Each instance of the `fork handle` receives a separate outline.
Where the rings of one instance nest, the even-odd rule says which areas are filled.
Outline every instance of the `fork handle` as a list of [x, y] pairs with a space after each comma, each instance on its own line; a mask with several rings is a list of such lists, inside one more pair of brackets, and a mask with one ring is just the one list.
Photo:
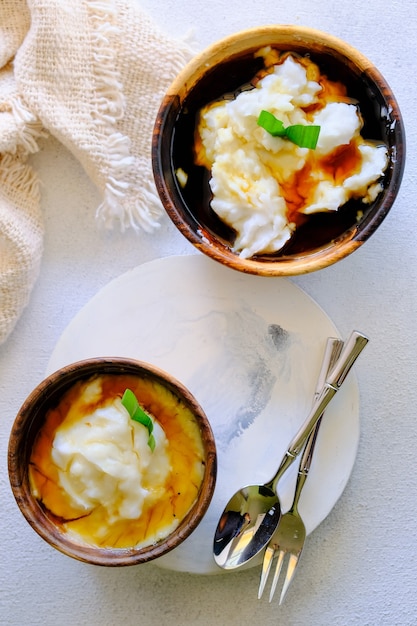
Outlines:
[[[344, 345], [343, 340], [334, 338], [328, 338], [326, 345], [324, 358], [317, 382], [314, 399], [316, 400], [319, 396], [327, 377], [334, 367], [339, 357]], [[322, 419], [323, 414], [322, 413], [308, 438], [300, 462], [300, 472], [307, 474], [310, 468], [313, 454], [318, 432]]]
[[[323, 414], [322, 414], [308, 437], [301, 459], [296, 483], [292, 507], [293, 511], [297, 507], [299, 499], [311, 465], [312, 460], [319, 429], [322, 421]], [[325, 354], [317, 382], [315, 394], [314, 398], [317, 399], [325, 382], [327, 376], [334, 366], [339, 357], [344, 344], [343, 340], [330, 337], [327, 341], [325, 349]]]
[[304, 446], [310, 433], [327, 406], [339, 389], [356, 360], [368, 342], [368, 338], [360, 332], [353, 331], [344, 346], [338, 360], [328, 376], [322, 390], [315, 402], [307, 418], [291, 442], [274, 477], [266, 485], [275, 491], [279, 480], [295, 460], [300, 453]]
[[287, 452], [291, 456], [297, 457], [304, 446], [309, 435], [316, 423], [335, 394], [340, 388], [356, 360], [368, 342], [368, 337], [357, 331], [353, 331], [344, 346], [339, 357], [327, 377], [321, 392], [320, 392], [308, 417], [291, 442]]

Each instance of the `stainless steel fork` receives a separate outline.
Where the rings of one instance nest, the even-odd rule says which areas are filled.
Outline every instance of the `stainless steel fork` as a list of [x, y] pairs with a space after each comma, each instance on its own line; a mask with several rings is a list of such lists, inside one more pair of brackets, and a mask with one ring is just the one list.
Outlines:
[[[292, 506], [280, 519], [278, 526], [265, 551], [258, 594], [258, 599], [261, 599], [270, 572], [274, 557], [278, 557], [269, 597], [269, 603], [273, 598], [282, 568], [285, 556], [288, 555], [288, 564], [286, 574], [281, 593], [279, 604], [282, 603], [293, 577], [305, 542], [306, 534], [305, 526], [298, 512], [298, 502], [310, 468], [318, 432], [321, 421], [321, 417], [308, 438], [301, 458]], [[316, 386], [315, 398], [319, 394], [329, 371], [335, 363], [343, 346], [343, 341], [335, 338], [329, 338], [326, 345], [324, 357]]]

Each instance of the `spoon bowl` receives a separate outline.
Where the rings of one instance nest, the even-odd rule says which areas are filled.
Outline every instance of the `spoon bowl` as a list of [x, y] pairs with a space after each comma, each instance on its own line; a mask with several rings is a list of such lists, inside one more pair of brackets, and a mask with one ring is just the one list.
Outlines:
[[245, 564], [265, 548], [277, 528], [281, 515], [281, 507], [277, 492], [277, 484], [283, 475], [301, 452], [313, 428], [336, 393], [343, 383], [354, 363], [368, 342], [368, 338], [354, 330], [345, 344], [337, 361], [327, 377], [321, 392], [315, 401], [307, 418], [291, 442], [276, 473], [269, 482], [262, 485], [254, 485], [246, 486], [236, 492], [228, 502], [219, 520], [214, 536], [213, 553], [215, 562], [224, 569], [234, 569]]
[[213, 552], [217, 564], [225, 569], [232, 569], [241, 565], [249, 560], [258, 553], [262, 546], [267, 544], [275, 529], [281, 516], [281, 509], [279, 500], [273, 488], [269, 485], [253, 485], [242, 488], [230, 499], [219, 521], [215, 534]]

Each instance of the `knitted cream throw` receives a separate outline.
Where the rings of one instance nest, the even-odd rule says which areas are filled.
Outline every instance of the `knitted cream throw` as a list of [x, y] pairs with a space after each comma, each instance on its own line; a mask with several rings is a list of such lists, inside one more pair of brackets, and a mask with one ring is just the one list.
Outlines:
[[150, 231], [157, 226], [162, 210], [153, 185], [150, 153], [153, 122], [162, 97], [170, 82], [192, 55], [188, 45], [166, 38], [132, 0], [0, 0], [0, 344], [8, 337], [27, 302], [38, 275], [43, 245], [43, 230], [38, 177], [26, 160], [28, 155], [38, 151], [38, 138], [52, 134], [74, 154], [101, 193], [102, 201], [97, 210], [98, 219], [110, 228], [119, 223], [122, 229], [132, 227]]

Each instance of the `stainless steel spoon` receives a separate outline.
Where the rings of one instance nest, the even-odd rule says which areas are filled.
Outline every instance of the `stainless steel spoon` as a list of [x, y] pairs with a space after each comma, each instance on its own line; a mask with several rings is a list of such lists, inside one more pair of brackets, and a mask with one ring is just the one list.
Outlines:
[[227, 504], [220, 518], [215, 532], [213, 548], [214, 558], [217, 564], [224, 569], [232, 569], [242, 566], [266, 547], [276, 528], [281, 516], [281, 507], [276, 491], [278, 482], [300, 453], [316, 423], [331, 400], [342, 385], [354, 363], [368, 342], [368, 337], [354, 330], [346, 342], [338, 360], [328, 376], [321, 392], [315, 402], [306, 420], [291, 442], [276, 473], [267, 484], [246, 486], [234, 494]]

